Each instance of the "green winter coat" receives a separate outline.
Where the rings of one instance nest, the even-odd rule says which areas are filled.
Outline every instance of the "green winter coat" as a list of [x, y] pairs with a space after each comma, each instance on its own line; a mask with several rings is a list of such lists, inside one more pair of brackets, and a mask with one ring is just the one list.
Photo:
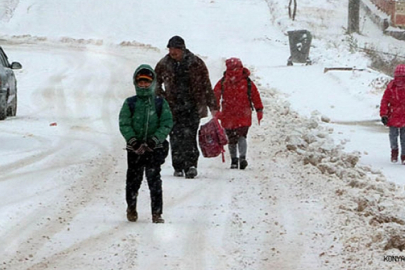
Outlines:
[[156, 75], [152, 68], [148, 65], [142, 65], [134, 72], [134, 77], [140, 69], [146, 68], [151, 70], [154, 74], [154, 80], [149, 88], [140, 88], [135, 85], [137, 98], [135, 104], [135, 109], [132, 115], [128, 102], [129, 103], [130, 98], [127, 98], [124, 102], [119, 114], [119, 124], [120, 132], [127, 142], [134, 137], [136, 141], [145, 142], [148, 138], [156, 137], [161, 144], [168, 136], [173, 126], [172, 114], [167, 101], [163, 99], [160, 118], [158, 115], [155, 106], [155, 99], [154, 90], [156, 86]]

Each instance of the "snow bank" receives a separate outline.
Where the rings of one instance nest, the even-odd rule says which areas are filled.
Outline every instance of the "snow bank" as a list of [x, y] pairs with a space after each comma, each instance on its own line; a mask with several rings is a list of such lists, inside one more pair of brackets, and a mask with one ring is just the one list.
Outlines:
[[[339, 256], [344, 256], [344, 262], [349, 269], [370, 269], [370, 264], [375, 269], [385, 269], [390, 265], [383, 261], [384, 255], [401, 256], [401, 252], [405, 247], [404, 229], [405, 221], [405, 211], [403, 207], [405, 199], [404, 193], [402, 188], [388, 181], [382, 173], [367, 166], [362, 166], [358, 164], [360, 153], [356, 152], [348, 153], [344, 152], [344, 143], [336, 145], [330, 135], [334, 132], [332, 128], [327, 128], [324, 122], [329, 120], [315, 111], [310, 118], [302, 117], [292, 110], [288, 102], [280, 100], [274, 90], [273, 97], [265, 99], [268, 104], [265, 108], [270, 108], [272, 112], [267, 112], [275, 122], [270, 126], [263, 133], [268, 134], [264, 138], [272, 137], [271, 143], [275, 148], [273, 154], [275, 158], [282, 156], [291, 160], [295, 170], [301, 172], [301, 178], [305, 181], [310, 181], [312, 188], [321, 192], [320, 196], [326, 200], [328, 205], [327, 210], [335, 213], [337, 218], [335, 226], [337, 243], [343, 244]], [[331, 260], [337, 253], [326, 251], [323, 255]]]

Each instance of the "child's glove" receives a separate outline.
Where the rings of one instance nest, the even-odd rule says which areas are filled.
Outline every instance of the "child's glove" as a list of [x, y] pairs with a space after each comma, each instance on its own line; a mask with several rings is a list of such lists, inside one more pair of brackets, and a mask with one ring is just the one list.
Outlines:
[[263, 117], [263, 111], [261, 110], [257, 110], [257, 116], [259, 126], [260, 124], [260, 123]]
[[128, 142], [128, 143], [132, 148], [137, 155], [141, 155], [144, 154], [145, 150], [145, 149], [142, 143], [138, 141], [137, 142], [135, 138], [131, 138]]
[[381, 118], [381, 122], [386, 126], [388, 122], [388, 117], [386, 116], [382, 116]]
[[159, 142], [157, 138], [153, 136], [153, 137], [147, 140], [146, 145], [147, 149], [145, 150], [149, 151], [153, 151], [155, 148], [158, 142]]

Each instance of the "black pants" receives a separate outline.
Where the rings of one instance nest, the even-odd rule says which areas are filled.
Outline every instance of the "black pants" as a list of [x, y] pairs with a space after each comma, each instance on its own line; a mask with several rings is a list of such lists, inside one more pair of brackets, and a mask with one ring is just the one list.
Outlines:
[[170, 141], [172, 160], [172, 165], [175, 170], [178, 171], [186, 170], [192, 166], [197, 167], [198, 163], [199, 153], [197, 142], [197, 134], [200, 122], [200, 119], [197, 113], [190, 113], [187, 115], [177, 116], [174, 122], [173, 128], [170, 134]]
[[128, 166], [126, 178], [126, 199], [128, 207], [136, 209], [138, 192], [140, 188], [143, 178], [143, 173], [145, 173], [150, 192], [151, 204], [151, 210], [152, 214], [163, 214], [163, 204], [161, 172], [161, 167], [168, 153], [168, 142], [165, 141], [162, 148], [158, 148], [151, 152], [147, 152], [142, 155], [137, 155], [136, 153], [129, 151], [127, 153], [127, 160]]

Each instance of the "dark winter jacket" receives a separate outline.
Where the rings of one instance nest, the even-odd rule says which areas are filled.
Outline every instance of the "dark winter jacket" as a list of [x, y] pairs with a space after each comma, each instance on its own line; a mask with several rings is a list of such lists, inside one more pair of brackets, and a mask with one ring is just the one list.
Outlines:
[[187, 111], [191, 109], [196, 110], [200, 118], [205, 118], [208, 114], [207, 106], [212, 110], [217, 110], [217, 106], [214, 94], [212, 88], [207, 67], [201, 59], [185, 48], [183, 60], [178, 62], [171, 58], [169, 54], [159, 61], [155, 69], [157, 76], [157, 82], [156, 95], [163, 96], [168, 102], [172, 111], [174, 118], [182, 112]]
[[[135, 105], [135, 109], [133, 113], [131, 111], [128, 103], [131, 98], [127, 98], [124, 102], [119, 114], [119, 125], [120, 131], [127, 143], [130, 139], [135, 138], [136, 141], [144, 142], [148, 139], [154, 136], [158, 139], [159, 143], [162, 143], [166, 138], [172, 129], [173, 125], [172, 115], [168, 104], [166, 100], [163, 100], [160, 117], [157, 115], [154, 90], [156, 86], [156, 76], [149, 88], [140, 88], [135, 85], [137, 97]], [[141, 68], [148, 68], [155, 74], [152, 68], [148, 65], [142, 65], [135, 71], [135, 75]]]
[[[252, 111], [248, 95], [248, 84], [247, 79], [250, 74], [248, 69], [243, 67], [241, 62], [237, 61], [236, 63], [227, 63], [228, 67], [225, 73], [225, 79], [223, 83], [223, 92], [221, 80], [214, 86], [214, 91], [218, 105], [221, 108], [218, 117], [221, 121], [221, 125], [226, 129], [235, 129], [241, 127], [251, 126], [252, 122], [251, 117]], [[259, 93], [255, 84], [251, 80], [251, 99], [255, 110], [258, 111], [263, 110], [263, 105]]]

